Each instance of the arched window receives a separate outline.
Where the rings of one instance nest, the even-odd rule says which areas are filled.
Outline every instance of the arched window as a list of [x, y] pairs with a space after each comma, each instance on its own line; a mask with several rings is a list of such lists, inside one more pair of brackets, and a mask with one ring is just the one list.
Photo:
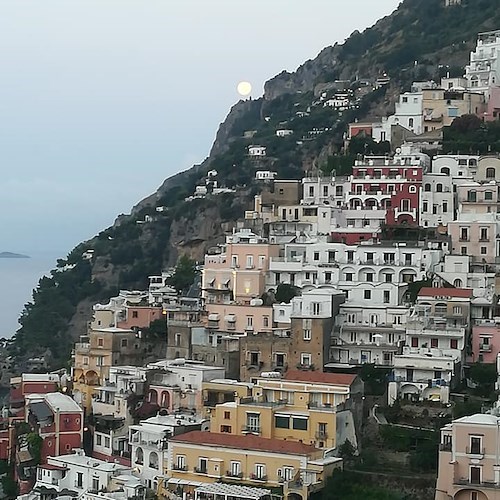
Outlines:
[[486, 170], [486, 178], [489, 179], [495, 179], [495, 168], [493, 167], [488, 167]]
[[430, 183], [426, 183], [424, 186], [424, 191], [426, 192], [430, 192], [431, 190], [431, 185]]
[[453, 283], [454, 287], [458, 288], [462, 288], [462, 280], [460, 279], [455, 279]]
[[450, 171], [449, 167], [442, 167], [441, 169], [441, 173], [448, 175], [450, 175]]
[[158, 469], [159, 468], [159, 464], [158, 455], [156, 452], [151, 452], [149, 456], [149, 467], [154, 469]]
[[475, 159], [470, 159], [469, 162], [469, 166], [477, 166], [477, 160]]
[[142, 449], [143, 448], [138, 447], [136, 451], [136, 458], [135, 462], [140, 465], [142, 465], [144, 462], [144, 453]]
[[414, 120], [413, 118], [409, 118], [408, 122], [408, 126], [411, 128], [415, 127], [414, 126]]
[[149, 393], [149, 402], [153, 404], [157, 404], [158, 396], [157, 392], [156, 391], [152, 389]]
[[439, 183], [436, 186], [436, 192], [442, 192], [443, 190], [443, 185]]

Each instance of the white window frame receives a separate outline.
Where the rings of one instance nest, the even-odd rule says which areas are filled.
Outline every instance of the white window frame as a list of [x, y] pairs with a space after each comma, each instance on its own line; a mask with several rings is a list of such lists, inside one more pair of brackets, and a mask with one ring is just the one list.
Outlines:
[[306, 366], [311, 366], [312, 364], [312, 355], [309, 353], [301, 353], [301, 365]]

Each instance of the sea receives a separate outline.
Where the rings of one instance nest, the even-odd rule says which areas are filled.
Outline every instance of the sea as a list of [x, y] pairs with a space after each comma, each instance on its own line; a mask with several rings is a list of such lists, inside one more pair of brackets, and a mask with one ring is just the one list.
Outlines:
[[[18, 321], [25, 304], [32, 300], [32, 294], [42, 276], [49, 275], [51, 270], [55, 268], [58, 258], [64, 257], [65, 253], [41, 253], [29, 254], [30, 258], [0, 258], [0, 338], [9, 338], [13, 336], [19, 327]], [[8, 249], [4, 249], [1, 251], [8, 251]]]

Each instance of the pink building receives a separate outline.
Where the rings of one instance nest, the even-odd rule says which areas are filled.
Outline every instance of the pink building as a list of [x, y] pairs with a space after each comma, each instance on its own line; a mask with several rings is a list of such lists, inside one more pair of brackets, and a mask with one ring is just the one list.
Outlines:
[[249, 304], [252, 299], [259, 297], [265, 290], [265, 280], [270, 258], [279, 256], [279, 245], [269, 244], [249, 230], [242, 230], [228, 237], [225, 245], [214, 249], [205, 256], [205, 264], [202, 273], [202, 294], [207, 303], [221, 303], [226, 304], [232, 302], [244, 304]]
[[478, 324], [473, 326], [472, 333], [472, 362], [496, 363], [497, 355], [500, 351], [500, 324], [499, 324], [492, 320], [483, 320]]
[[439, 464], [435, 500], [495, 500], [500, 498], [500, 436], [499, 432], [500, 424], [500, 418], [493, 415], [478, 414], [459, 418], [441, 429], [441, 440], [439, 456]]
[[128, 305], [125, 310], [125, 319], [118, 322], [116, 326], [123, 329], [144, 328], [149, 326], [154, 321], [162, 318], [162, 307], [140, 306], [132, 306]]
[[273, 308], [260, 305], [261, 301], [257, 299], [253, 301], [256, 305], [221, 304], [207, 304], [208, 318], [208, 328], [242, 335], [255, 332], [272, 332], [273, 312]]
[[491, 87], [489, 91], [489, 98], [487, 110], [484, 117], [486, 122], [494, 121], [498, 121], [500, 118], [500, 87]]

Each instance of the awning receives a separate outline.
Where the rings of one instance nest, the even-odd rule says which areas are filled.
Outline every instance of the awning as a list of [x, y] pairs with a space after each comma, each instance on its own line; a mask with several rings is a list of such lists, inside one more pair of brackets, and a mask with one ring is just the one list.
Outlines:
[[208, 315], [208, 320], [211, 321], [219, 321], [219, 314], [217, 313], [213, 313]]
[[236, 485], [237, 484], [214, 483], [212, 484], [204, 484], [195, 490], [196, 493], [203, 493], [207, 494], [220, 495], [249, 500], [258, 500], [264, 497], [271, 495], [271, 490], [267, 489]]

